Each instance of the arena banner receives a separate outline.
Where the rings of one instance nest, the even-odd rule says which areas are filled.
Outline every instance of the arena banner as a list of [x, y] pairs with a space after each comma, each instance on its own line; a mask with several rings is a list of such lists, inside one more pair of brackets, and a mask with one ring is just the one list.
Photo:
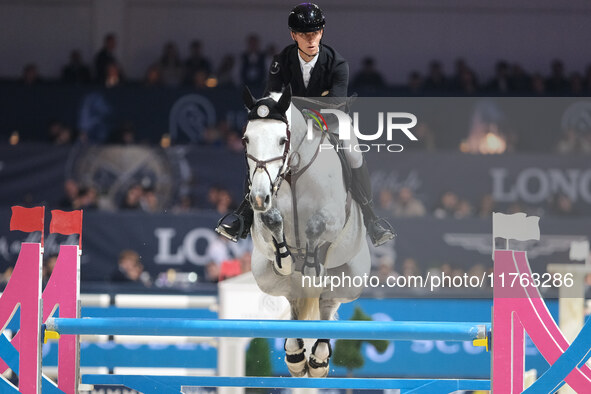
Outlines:
[[[64, 196], [63, 187], [66, 179], [74, 179], [81, 187], [97, 189], [100, 208], [113, 211], [120, 206], [127, 190], [134, 184], [147, 182], [156, 194], [159, 210], [170, 209], [184, 196], [188, 196], [194, 208], [208, 208], [208, 190], [212, 185], [228, 189], [237, 204], [244, 194], [245, 160], [241, 152], [218, 147], [175, 146], [168, 149], [153, 146], [79, 145], [70, 148], [28, 144], [15, 146], [0, 146], [0, 205], [9, 206], [16, 204], [44, 204], [51, 208], [58, 207]], [[483, 199], [490, 197], [496, 210], [505, 211], [519, 209], [535, 214], [553, 214], [572, 216], [591, 213], [591, 164], [587, 155], [527, 154], [479, 155], [446, 152], [413, 151], [409, 150], [400, 153], [368, 152], [365, 157], [369, 164], [376, 205], [385, 204], [380, 201], [380, 191], [392, 193], [393, 199], [401, 188], [406, 187], [424, 204], [428, 213], [432, 213], [445, 192], [453, 192], [459, 199], [467, 201], [471, 208], [467, 215], [476, 214]], [[555, 203], [560, 196], [568, 198], [570, 207], [561, 208]]]
[[[224, 261], [237, 258], [251, 250], [251, 241], [242, 241], [237, 244], [224, 240], [213, 231], [219, 217], [215, 212], [176, 214], [151, 214], [132, 212], [109, 213], [88, 211], [84, 215], [82, 270], [82, 280], [88, 282], [109, 282], [111, 276], [117, 269], [118, 256], [121, 251], [130, 249], [140, 253], [142, 263], [157, 288], [159, 276], [171, 269], [180, 273], [197, 273], [199, 282], [205, 280], [205, 267], [212, 262], [220, 264]], [[423, 277], [430, 270], [438, 270], [446, 263], [454, 270], [462, 273], [474, 270], [488, 270], [492, 265], [492, 221], [488, 219], [479, 219], [395, 218], [389, 217], [396, 228], [398, 235], [394, 242], [371, 250], [373, 271], [404, 272], [407, 259], [411, 258]], [[515, 242], [514, 246], [527, 251], [533, 270], [537, 272], [545, 272], [548, 263], [569, 263], [570, 242], [591, 239], [591, 230], [586, 219], [562, 219], [542, 218], [540, 224], [542, 235], [540, 241]], [[39, 233], [25, 234], [18, 232], [9, 232], [6, 225], [0, 232], [0, 272], [15, 264], [21, 241], [38, 241]], [[368, 287], [368, 291], [387, 294], [395, 290], [398, 295], [453, 296], [435, 292], [429, 287], [418, 289], [391, 289], [387, 286], [375, 288]], [[60, 242], [77, 243], [76, 236], [64, 236], [53, 234], [46, 237], [45, 256], [57, 254]], [[0, 222], [8, 224], [10, 212], [9, 207], [0, 211]], [[489, 293], [466, 287], [463, 291], [475, 291], [478, 297], [489, 297]]]

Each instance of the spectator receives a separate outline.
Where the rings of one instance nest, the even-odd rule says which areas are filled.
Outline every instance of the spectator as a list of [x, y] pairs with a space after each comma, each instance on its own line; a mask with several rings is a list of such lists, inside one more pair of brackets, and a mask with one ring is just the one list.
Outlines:
[[149, 274], [145, 272], [138, 253], [132, 250], [122, 250], [119, 255], [117, 271], [113, 272], [110, 278], [112, 282], [123, 282], [132, 283], [130, 282], [141, 284], [147, 287], [151, 286], [151, 280]]
[[75, 209], [74, 207], [74, 203], [77, 198], [79, 194], [79, 185], [75, 180], [70, 178], [64, 182], [64, 194], [62, 198], [59, 203], [59, 208], [66, 210], [71, 210]]
[[538, 96], [542, 96], [546, 95], [546, 87], [545, 82], [542, 76], [541, 75], [536, 73], [532, 76], [531, 81], [531, 85], [530, 89], [534, 95]]
[[530, 78], [519, 64], [516, 63], [512, 65], [510, 75], [510, 88], [513, 92], [522, 93], [529, 91], [531, 87], [531, 83]]
[[260, 50], [260, 42], [259, 37], [255, 34], [250, 34], [247, 38], [247, 50], [241, 54], [241, 67], [240, 74], [242, 83], [246, 85], [252, 90], [255, 95], [262, 90], [266, 76], [266, 70], [265, 66], [266, 62], [266, 58], [265, 53]]
[[566, 92], [569, 85], [567, 80], [565, 76], [563, 63], [558, 59], [554, 59], [551, 64], [551, 73], [549, 77], [546, 81], [546, 87], [550, 93], [556, 94], [560, 94]]
[[115, 56], [115, 52], [117, 41], [115, 34], [109, 32], [104, 38], [103, 46], [100, 51], [96, 54], [94, 62], [95, 68], [95, 75], [96, 79], [100, 84], [104, 84], [107, 79], [108, 71], [109, 66], [113, 64], [117, 65], [118, 64], [117, 60]]
[[472, 206], [468, 200], [464, 199], [463, 199], [458, 202], [456, 209], [454, 213], [454, 218], [458, 219], [462, 219], [470, 217], [473, 215], [473, 210]]
[[436, 208], [433, 213], [435, 217], [440, 219], [453, 217], [455, 213], [459, 203], [459, 198], [455, 193], [451, 191], [447, 191], [441, 196], [439, 204]]
[[38, 85], [43, 82], [41, 77], [40, 77], [37, 65], [33, 63], [29, 63], [24, 66], [21, 79], [21, 83], [25, 86], [31, 86]]
[[88, 187], [81, 187], [78, 196], [75, 200], [73, 204], [73, 209], [93, 210], [98, 208], [98, 194], [96, 188], [92, 186]]
[[102, 82], [103, 86], [108, 88], [112, 88], [120, 85], [123, 79], [122, 73], [120, 68], [118, 64], [114, 62], [107, 64], [106, 69], [106, 74], [105, 78]]
[[217, 74], [218, 86], [223, 87], [235, 86], [234, 79], [234, 72], [235, 60], [234, 56], [230, 54], [226, 54], [222, 59], [219, 66], [217, 70]]
[[438, 61], [434, 60], [430, 62], [428, 74], [425, 80], [425, 91], [430, 92], [442, 92], [448, 90], [448, 82], [443, 72], [442, 64]]
[[57, 261], [57, 255], [50, 255], [45, 259], [43, 263], [42, 274], [42, 281], [44, 285], [48, 282], [50, 278], [54, 268]]
[[73, 133], [71, 128], [63, 124], [62, 122], [55, 120], [50, 123], [48, 130], [49, 138], [51, 142], [55, 145], [64, 145], [72, 143], [74, 138]]
[[354, 89], [359, 89], [365, 92], [374, 92], [379, 89], [385, 87], [384, 77], [375, 69], [375, 62], [374, 58], [368, 56], [363, 59], [362, 64], [362, 69], [357, 73], [353, 79], [352, 85]]
[[480, 203], [478, 213], [478, 217], [485, 219], [490, 219], [492, 216], [492, 214], [495, 210], [495, 203], [492, 195], [490, 194], [485, 194], [480, 201]]
[[123, 200], [120, 206], [120, 209], [127, 210], [141, 210], [141, 200], [143, 192], [142, 186], [138, 183], [131, 186], [127, 191]]
[[378, 195], [378, 205], [380, 210], [386, 211], [393, 212], [394, 208], [394, 196], [391, 190], [384, 188], [385, 189], [381, 189]]
[[70, 54], [69, 62], [62, 68], [62, 82], [73, 84], [86, 84], [91, 82], [91, 74], [90, 69], [82, 60], [81, 54], [79, 50], [73, 50]]
[[418, 96], [422, 94], [423, 92], [423, 81], [421, 76], [418, 71], [414, 71], [410, 73], [407, 86], [407, 94], [411, 96]]
[[566, 217], [574, 217], [578, 216], [578, 213], [574, 206], [573, 202], [566, 194], [560, 193], [555, 195], [552, 201], [551, 200], [550, 210], [549, 210], [552, 215]]
[[144, 78], [144, 86], [148, 87], [152, 87], [161, 86], [162, 84], [162, 78], [161, 74], [160, 69], [157, 65], [151, 65], [146, 72], [146, 74]]
[[406, 258], [403, 262], [400, 271], [400, 275], [405, 277], [407, 278], [411, 277], [422, 276], [422, 272], [416, 260], [412, 258]]
[[194, 82], [194, 77], [197, 72], [202, 72], [205, 76], [206, 79], [209, 76], [212, 70], [210, 61], [202, 54], [202, 43], [198, 40], [193, 40], [190, 45], [190, 52], [189, 56], [185, 62], [185, 66], [186, 78], [187, 84], [192, 85]]
[[487, 90], [492, 93], [501, 94], [507, 94], [510, 90], [511, 87], [509, 71], [509, 66], [507, 62], [503, 61], [498, 61], [495, 67], [495, 74], [487, 86]]
[[164, 45], [163, 52], [158, 63], [160, 71], [161, 81], [164, 86], [173, 87], [177, 87], [182, 83], [184, 76], [184, 71], [181, 59], [176, 44], [172, 42], [169, 42]]
[[404, 187], [399, 190], [398, 196], [393, 205], [393, 212], [394, 216], [401, 217], [420, 217], [425, 215], [426, 211], [424, 206], [421, 201], [414, 197], [413, 192], [409, 187]]

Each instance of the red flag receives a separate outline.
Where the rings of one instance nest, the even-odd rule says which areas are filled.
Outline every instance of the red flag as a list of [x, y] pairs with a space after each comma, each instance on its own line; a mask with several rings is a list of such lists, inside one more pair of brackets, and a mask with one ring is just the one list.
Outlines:
[[43, 206], [30, 208], [27, 208], [19, 206], [12, 206], [12, 214], [10, 224], [10, 231], [17, 230], [27, 232], [43, 231], [44, 227], [44, 213], [45, 208]]
[[58, 210], [51, 210], [52, 218], [50, 224], [50, 233], [58, 233], [66, 235], [75, 234], [82, 234], [82, 210], [77, 210], [69, 212]]

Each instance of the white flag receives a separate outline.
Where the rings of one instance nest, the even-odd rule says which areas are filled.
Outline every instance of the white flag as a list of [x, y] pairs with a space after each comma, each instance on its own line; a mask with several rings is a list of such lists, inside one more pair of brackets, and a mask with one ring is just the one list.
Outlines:
[[588, 240], [583, 241], [572, 241], [570, 245], [569, 259], [575, 261], [586, 260], [589, 254], [589, 249], [590, 245]]
[[535, 216], [526, 217], [528, 216], [524, 213], [518, 213], [509, 215], [501, 213], [493, 212], [493, 238], [499, 238], [512, 239], [521, 241], [532, 240], [540, 240], [539, 217]]

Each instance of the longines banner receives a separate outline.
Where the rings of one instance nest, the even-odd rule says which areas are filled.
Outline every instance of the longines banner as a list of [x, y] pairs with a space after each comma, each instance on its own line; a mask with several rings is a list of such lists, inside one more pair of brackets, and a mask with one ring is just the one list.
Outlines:
[[[127, 147], [94, 145], [69, 148], [21, 145], [16, 147], [0, 146], [0, 207], [18, 204], [44, 204], [55, 209], [63, 197], [63, 184], [70, 177], [83, 186], [97, 188], [102, 208], [114, 210], [119, 206], [127, 189], [133, 184], [147, 182], [155, 188], [161, 209], [169, 209], [183, 195], [190, 195], [196, 208], [207, 208], [207, 190], [212, 185], [228, 188], [237, 201], [242, 197], [245, 172], [245, 160], [242, 153], [213, 147], [175, 146], [168, 149], [140, 145]], [[559, 195], [566, 196], [573, 204], [571, 215], [591, 214], [591, 161], [587, 155], [526, 154], [479, 155], [455, 153], [407, 152], [398, 153], [369, 152], [365, 156], [370, 168], [376, 202], [380, 191], [384, 189], [396, 193], [403, 187], [408, 187], [425, 205], [429, 213], [437, 206], [443, 193], [451, 191], [477, 207], [484, 196], [491, 195], [497, 210], [505, 211], [516, 202], [531, 214], [551, 214], [552, 201]]]
[[[83, 238], [82, 277], [84, 281], [107, 281], [116, 269], [118, 254], [125, 249], [136, 250], [141, 256], [142, 262], [153, 278], [171, 268], [180, 272], [195, 272], [203, 275], [205, 265], [211, 261], [218, 262], [236, 257], [251, 249], [249, 242], [231, 243], [223, 240], [212, 231], [219, 217], [215, 212], [208, 212], [177, 215], [173, 214], [150, 214], [130, 212], [109, 213], [88, 211], [84, 216]], [[393, 264], [392, 269], [402, 271], [405, 258], [412, 257], [424, 271], [447, 263], [465, 273], [478, 264], [485, 269], [492, 267], [492, 239], [491, 234], [492, 222], [488, 219], [466, 219], [462, 220], [427, 218], [390, 218], [399, 233], [394, 243], [372, 250], [372, 262], [375, 269], [386, 260]], [[538, 272], [545, 272], [547, 263], [568, 263], [571, 242], [591, 239], [591, 228], [586, 219], [560, 219], [542, 218], [540, 224], [542, 240], [511, 244], [518, 249], [527, 250], [532, 269]], [[0, 211], [0, 272], [15, 264], [21, 241], [39, 242], [39, 235], [34, 233], [28, 236], [22, 233], [8, 231], [10, 208], [4, 207]], [[46, 239], [45, 254], [49, 256], [58, 253], [59, 242], [76, 243], [76, 239], [57, 238], [50, 234]]]

